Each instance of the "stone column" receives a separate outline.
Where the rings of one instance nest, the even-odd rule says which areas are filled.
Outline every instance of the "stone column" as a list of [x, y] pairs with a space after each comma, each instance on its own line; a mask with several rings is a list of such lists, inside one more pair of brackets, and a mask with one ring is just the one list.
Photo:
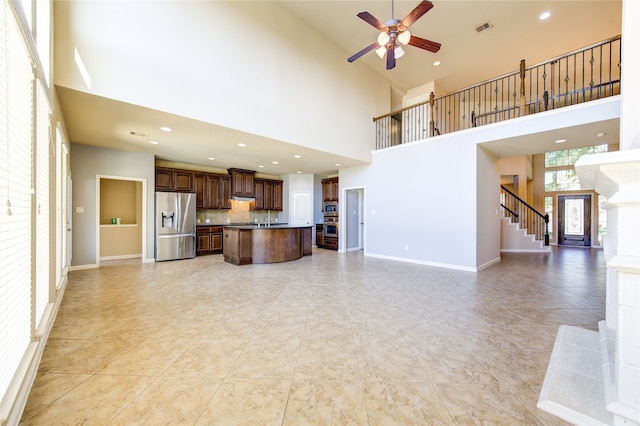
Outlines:
[[607, 197], [607, 233], [603, 244], [607, 266], [607, 300], [606, 327], [611, 331], [604, 331], [608, 335], [612, 335], [615, 349], [605, 347], [603, 353], [608, 353], [608, 360], [604, 361], [604, 381], [607, 410], [613, 414], [616, 425], [640, 425], [640, 149], [630, 149], [582, 157], [575, 166], [583, 189], [590, 188]]

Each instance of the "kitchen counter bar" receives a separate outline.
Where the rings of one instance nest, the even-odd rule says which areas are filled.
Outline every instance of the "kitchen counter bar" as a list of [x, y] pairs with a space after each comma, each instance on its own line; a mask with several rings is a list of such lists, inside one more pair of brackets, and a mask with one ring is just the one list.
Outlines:
[[246, 225], [232, 226], [223, 226], [223, 252], [225, 261], [237, 265], [241, 265], [254, 263], [258, 264], [275, 263], [290, 261], [312, 254], [312, 226], [296, 226], [284, 224], [267, 226]]

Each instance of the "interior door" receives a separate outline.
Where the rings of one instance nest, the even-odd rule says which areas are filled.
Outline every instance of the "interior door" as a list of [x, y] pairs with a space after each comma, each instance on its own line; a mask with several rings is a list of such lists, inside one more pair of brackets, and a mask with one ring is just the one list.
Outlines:
[[582, 195], [563, 195], [558, 197], [558, 245], [585, 246], [591, 246], [591, 195], [580, 194]]
[[292, 205], [289, 223], [295, 226], [307, 226], [312, 223], [312, 219], [311, 196], [310, 192], [292, 192]]

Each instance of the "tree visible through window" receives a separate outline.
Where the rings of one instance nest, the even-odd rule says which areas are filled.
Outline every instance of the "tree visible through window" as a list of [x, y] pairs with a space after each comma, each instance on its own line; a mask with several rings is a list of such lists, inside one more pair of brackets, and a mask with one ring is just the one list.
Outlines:
[[545, 192], [580, 190], [580, 184], [577, 175], [573, 166], [577, 160], [583, 156], [608, 151], [608, 145], [601, 145], [557, 151], [545, 153], [545, 168], [557, 168], [559, 169], [545, 171]]

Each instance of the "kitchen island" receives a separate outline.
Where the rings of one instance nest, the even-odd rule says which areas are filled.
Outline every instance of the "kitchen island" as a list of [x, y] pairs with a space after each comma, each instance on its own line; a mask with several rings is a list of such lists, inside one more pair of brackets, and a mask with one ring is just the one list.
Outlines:
[[261, 264], [291, 261], [312, 254], [312, 226], [274, 225], [267, 226], [263, 225], [246, 225], [242, 226], [223, 226], [223, 253], [225, 262], [240, 265], [256, 263]]

